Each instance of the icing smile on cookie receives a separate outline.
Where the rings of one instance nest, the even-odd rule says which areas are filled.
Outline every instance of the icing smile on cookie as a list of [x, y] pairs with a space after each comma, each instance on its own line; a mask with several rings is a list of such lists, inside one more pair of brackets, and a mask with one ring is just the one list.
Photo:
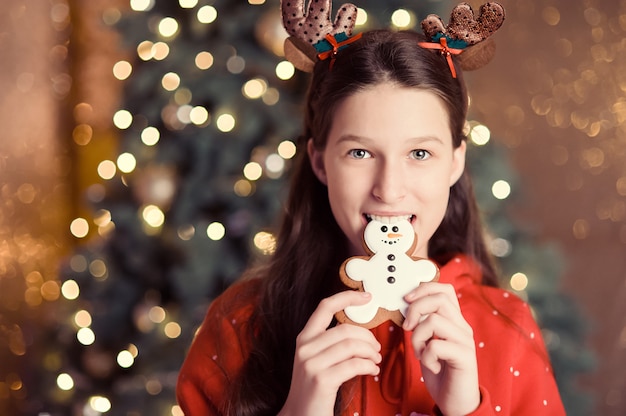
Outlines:
[[387, 239], [383, 238], [381, 240], [382, 243], [390, 245], [396, 244], [399, 242], [403, 235], [402, 234], [394, 233], [391, 233], [387, 234]]

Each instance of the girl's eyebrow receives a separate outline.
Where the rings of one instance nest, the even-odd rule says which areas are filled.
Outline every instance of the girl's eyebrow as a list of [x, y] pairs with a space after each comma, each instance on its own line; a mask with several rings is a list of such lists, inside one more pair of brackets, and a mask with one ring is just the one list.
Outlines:
[[407, 142], [413, 142], [417, 144], [420, 144], [426, 142], [434, 142], [439, 144], [444, 145], [444, 140], [437, 136], [432, 135], [428, 135], [426, 136], [421, 136], [413, 138], [408, 139]]
[[337, 140], [337, 144], [340, 144], [344, 142], [356, 142], [366, 144], [373, 143], [374, 141], [375, 140], [366, 137], [354, 135], [352, 134], [346, 134], [342, 136]]
[[[367, 137], [350, 134], [341, 135], [336, 144], [340, 144], [344, 142], [355, 142], [360, 143], [365, 145], [370, 144], [375, 144], [377, 140]], [[427, 135], [425, 136], [421, 136], [409, 138], [405, 142], [409, 143], [420, 144], [427, 142], [435, 142], [439, 144], [444, 145], [444, 140], [437, 136], [431, 135]]]

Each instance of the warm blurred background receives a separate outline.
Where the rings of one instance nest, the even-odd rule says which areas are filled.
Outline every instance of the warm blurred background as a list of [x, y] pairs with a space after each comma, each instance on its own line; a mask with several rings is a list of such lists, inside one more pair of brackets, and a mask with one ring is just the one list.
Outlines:
[[[0, 10], [0, 415], [180, 415], [173, 393], [178, 367], [210, 300], [235, 279], [246, 265], [272, 252], [272, 227], [295, 148], [302, 95], [308, 78], [283, 61], [279, 0], [3, 0]], [[502, 260], [503, 285], [530, 302], [542, 327], [569, 415], [626, 415], [626, 2], [611, 0], [500, 0], [507, 9], [506, 24], [496, 36], [498, 51], [493, 62], [478, 72], [466, 74], [473, 102], [467, 130], [471, 141], [470, 164], [489, 229], [492, 252]], [[359, 30], [385, 26], [413, 28], [430, 12], [447, 19], [455, 2], [447, 0], [360, 0]], [[480, 1], [469, 1], [477, 11]]]

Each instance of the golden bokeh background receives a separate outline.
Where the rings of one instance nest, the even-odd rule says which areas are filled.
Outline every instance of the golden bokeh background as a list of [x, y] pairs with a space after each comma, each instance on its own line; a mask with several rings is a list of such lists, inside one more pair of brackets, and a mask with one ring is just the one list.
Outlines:
[[[598, 358], [595, 372], [585, 377], [582, 384], [596, 395], [596, 415], [626, 415], [626, 197], [626, 0], [501, 0], [507, 11], [507, 20], [496, 38], [498, 51], [493, 62], [479, 72], [466, 74], [472, 95], [472, 115], [490, 128], [492, 137], [508, 146], [512, 162], [520, 175], [526, 200], [513, 213], [544, 240], [558, 243], [567, 264], [562, 289], [574, 297], [590, 320], [589, 346]], [[121, 100], [122, 86], [112, 73], [113, 64], [123, 59], [120, 37], [100, 23], [103, 15], [115, 19], [116, 10], [127, 8], [127, 0], [4, 0], [0, 9], [0, 205], [0, 301], [7, 312], [24, 310], [44, 322], [54, 315], [60, 292], [59, 263], [81, 240], [69, 231], [74, 218], [93, 217], [84, 198], [98, 198], [102, 181], [96, 170], [102, 159], [115, 159], [117, 132], [112, 120]], [[0, 316], [0, 338], [18, 356], [25, 350], [19, 328], [10, 317]], [[476, 9], [481, 2], [469, 1]], [[9, 379], [2, 386], [12, 386]]]
[[562, 282], [563, 289], [577, 300], [589, 318], [589, 344], [598, 359], [595, 373], [585, 379], [585, 385], [594, 392], [597, 403], [595, 414], [626, 415], [626, 2], [609, 0], [503, 1], [508, 19], [498, 35], [498, 49], [495, 60], [477, 74], [470, 74], [472, 93], [480, 120], [491, 128], [493, 137], [504, 142], [510, 149], [510, 155], [523, 181], [526, 203], [515, 210], [523, 221], [534, 225], [534, 231], [545, 241], [558, 243], [566, 261], [566, 269]]

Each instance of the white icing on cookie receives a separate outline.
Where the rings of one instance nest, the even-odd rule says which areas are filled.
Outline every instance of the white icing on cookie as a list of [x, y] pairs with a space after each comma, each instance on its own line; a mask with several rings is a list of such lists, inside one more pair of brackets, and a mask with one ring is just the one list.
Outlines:
[[438, 274], [438, 268], [432, 261], [425, 259], [414, 259], [407, 254], [413, 247], [416, 238], [415, 233], [410, 222], [403, 220], [390, 224], [386, 224], [372, 219], [367, 225], [364, 232], [364, 241], [368, 248], [374, 254], [369, 259], [355, 258], [349, 259], [345, 265], [345, 273], [350, 279], [363, 282], [363, 290], [372, 294], [371, 301], [364, 305], [346, 307], [345, 312], [346, 316], [353, 321], [360, 324], [366, 324], [374, 318], [380, 307], [392, 311], [399, 310], [404, 318], [408, 305], [404, 300], [404, 296], [423, 282], [427, 282], [436, 278]]

